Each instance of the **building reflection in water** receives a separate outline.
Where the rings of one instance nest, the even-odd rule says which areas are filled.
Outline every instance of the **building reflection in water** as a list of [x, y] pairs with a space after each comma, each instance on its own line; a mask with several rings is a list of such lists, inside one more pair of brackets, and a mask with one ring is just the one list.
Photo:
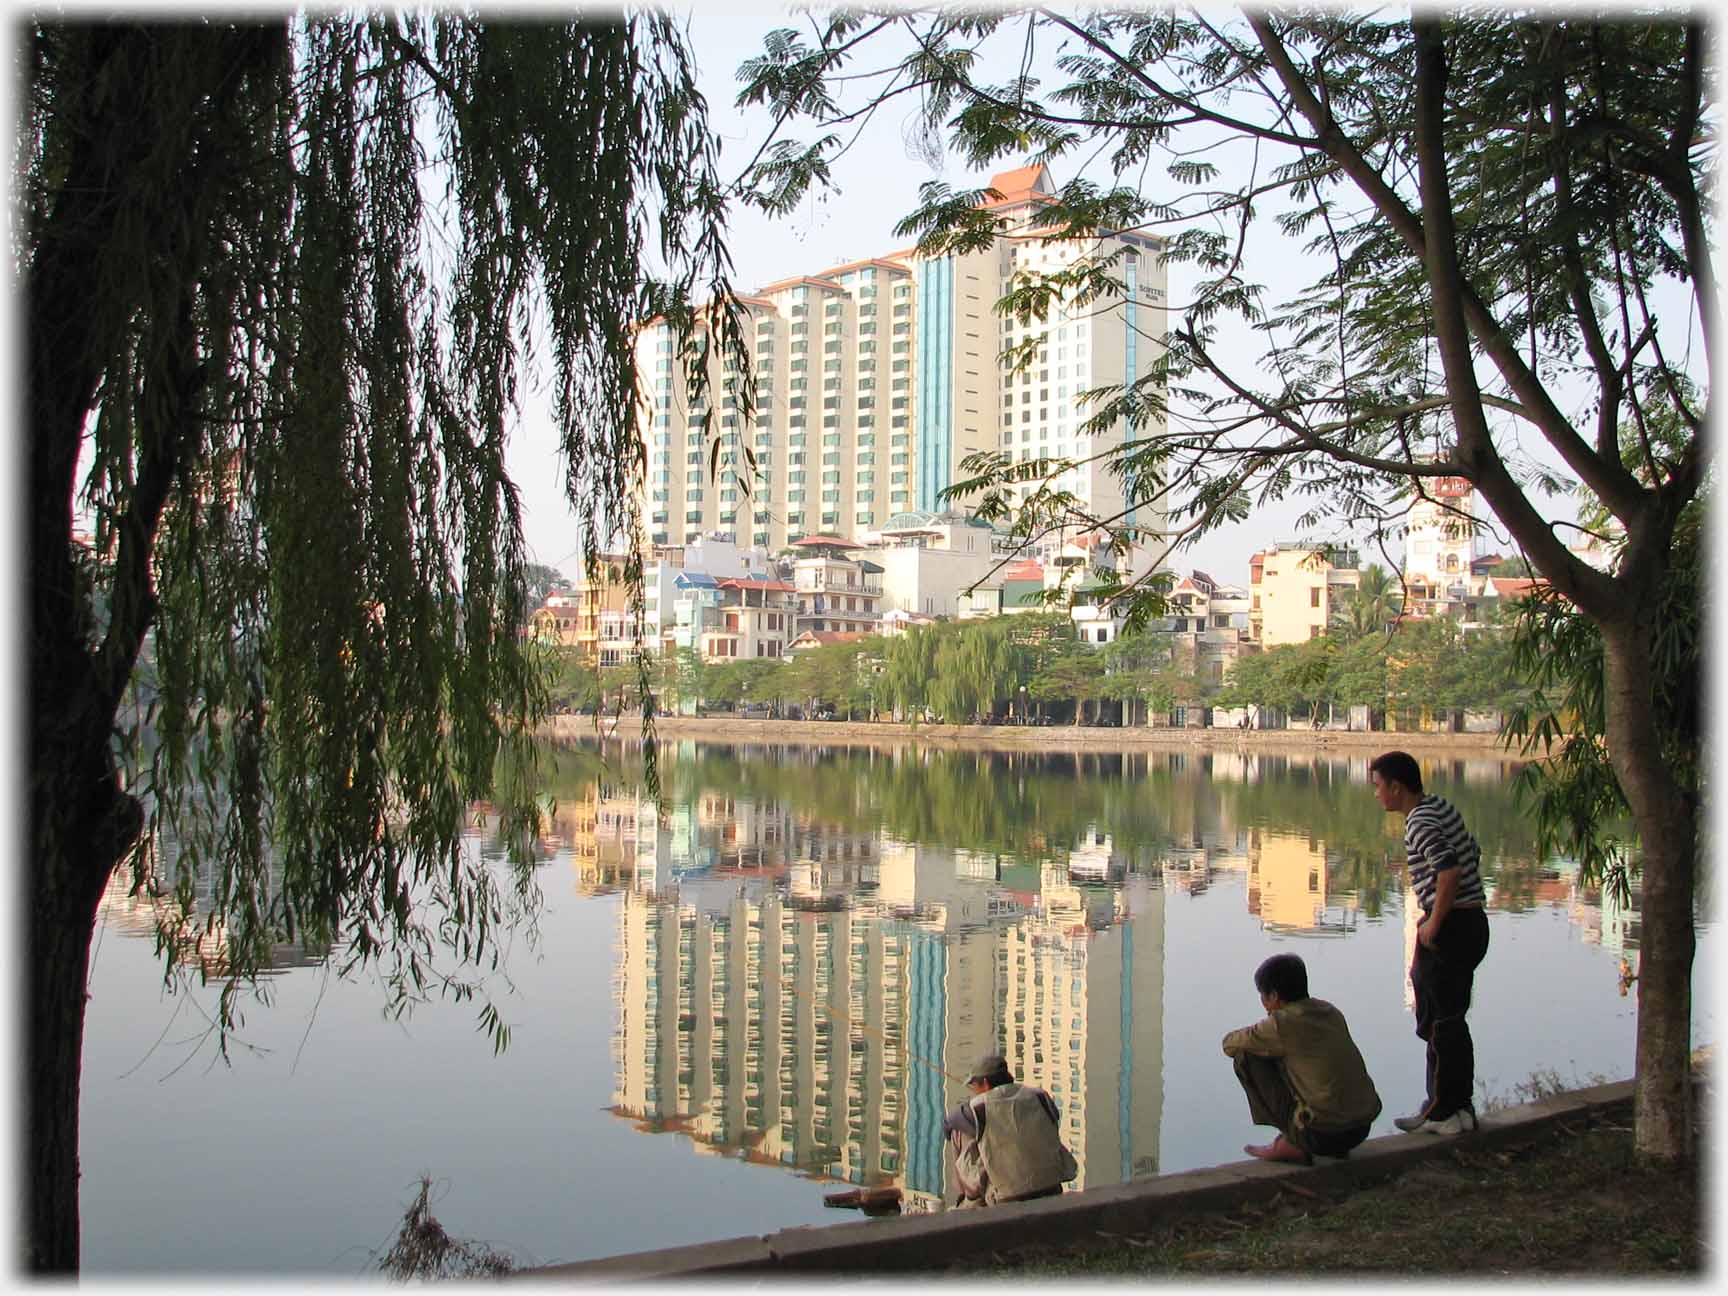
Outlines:
[[[1001, 1048], [1016, 1076], [1047, 1088], [1062, 1107], [1065, 1138], [1081, 1166], [1077, 1187], [1108, 1185], [1157, 1171], [1163, 1099], [1164, 945], [1166, 899], [1200, 895], [1219, 874], [1240, 874], [1247, 907], [1267, 931], [1303, 937], [1348, 936], [1364, 917], [1352, 874], [1325, 841], [1307, 833], [1233, 823], [1217, 798], [1176, 791], [1160, 809], [1160, 845], [1120, 851], [1105, 824], [1094, 824], [1063, 851], [1046, 842], [1042, 862], [904, 841], [821, 823], [778, 802], [705, 790], [659, 811], [634, 788], [603, 783], [559, 811], [582, 891], [622, 890], [615, 985], [614, 1112], [646, 1132], [681, 1132], [702, 1152], [775, 1164], [812, 1177], [900, 1187], [913, 1208], [936, 1209], [957, 1191], [941, 1116], [965, 1095], [962, 1080], [979, 1054]], [[1367, 787], [1362, 764], [1219, 753], [1163, 759], [1173, 780], [1246, 783], [1272, 773]], [[1523, 901], [1569, 907], [1574, 918], [1628, 935], [1567, 877], [1542, 875]], [[1369, 870], [1402, 881], [1391, 850]], [[1497, 762], [1459, 776], [1503, 777]], [[1146, 774], [1130, 757], [1121, 777]]]
[[780, 807], [704, 798], [671, 812], [664, 828], [646, 802], [636, 809], [637, 884], [625, 893], [619, 920], [614, 1111], [649, 1132], [682, 1132], [702, 1151], [781, 1165], [814, 1177], [900, 1187], [913, 1209], [934, 1209], [957, 1192], [941, 1122], [947, 1108], [964, 1097], [963, 1080], [979, 1054], [1002, 1047], [1016, 1076], [1047, 1088], [1063, 1108], [1064, 1136], [1080, 1164], [1079, 1187], [1157, 1172], [1162, 1096], [1163, 893], [1151, 876], [1130, 876], [1099, 834], [1064, 862], [1032, 866], [804, 823]]

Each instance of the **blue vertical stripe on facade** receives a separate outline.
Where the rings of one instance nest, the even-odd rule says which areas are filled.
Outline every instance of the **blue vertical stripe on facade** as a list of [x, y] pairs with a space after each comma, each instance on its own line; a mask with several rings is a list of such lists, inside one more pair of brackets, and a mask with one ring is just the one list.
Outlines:
[[909, 935], [910, 975], [906, 1075], [907, 1113], [905, 1129], [906, 1184], [911, 1190], [940, 1196], [943, 1192], [943, 1120], [945, 1112], [943, 1078], [936, 1069], [944, 1057], [946, 1006], [946, 948], [934, 934], [917, 930]]
[[937, 258], [919, 262], [918, 365], [916, 428], [918, 451], [917, 509], [940, 512], [939, 492], [950, 484], [953, 423], [954, 265], [952, 258]]
[[1118, 1082], [1118, 1113], [1121, 1183], [1129, 1182], [1133, 1173], [1132, 1132], [1133, 1020], [1133, 922], [1125, 922], [1118, 925], [1121, 932], [1120, 1012], [1121, 1054]]

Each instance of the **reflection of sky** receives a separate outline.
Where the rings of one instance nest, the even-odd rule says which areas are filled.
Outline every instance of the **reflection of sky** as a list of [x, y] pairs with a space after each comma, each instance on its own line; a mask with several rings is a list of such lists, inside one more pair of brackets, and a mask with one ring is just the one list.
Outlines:
[[[935, 1068], [962, 1074], [1034, 988], [1009, 960], [1046, 950], [1045, 972], [1077, 983], [1093, 1015], [1080, 1022], [1084, 1084], [1052, 1072], [1072, 1140], [1088, 1139], [1087, 1182], [1118, 1182], [1137, 1156], [1169, 1172], [1235, 1159], [1254, 1131], [1217, 1045], [1222, 1032], [1259, 1016], [1251, 970], [1266, 954], [1292, 949], [1307, 960], [1313, 991], [1343, 1008], [1386, 1105], [1381, 1127], [1420, 1101], [1423, 1056], [1404, 999], [1405, 936], [1400, 886], [1388, 886], [1383, 913], [1369, 918], [1325, 870], [1326, 844], [1298, 836], [1268, 855], [1265, 834], [1214, 821], [1192, 826], [1153, 877], [1095, 824], [1063, 865], [1030, 866], [834, 828], [780, 806], [709, 801], [645, 822], [616, 787], [585, 806], [564, 802], [537, 950], [514, 949], [502, 1005], [513, 1045], [494, 1059], [468, 1006], [424, 1005], [402, 1026], [381, 1022], [382, 990], [295, 967], [271, 979], [272, 1006], [250, 1008], [229, 1069], [197, 1045], [209, 992], [163, 998], [159, 966], [124, 904], [110, 905], [94, 959], [85, 1069], [85, 1246], [89, 1272], [360, 1271], [367, 1250], [385, 1246], [422, 1170], [449, 1183], [436, 1212], [454, 1234], [483, 1238], [533, 1260], [571, 1259], [838, 1220], [820, 1207], [821, 1184], [725, 1153], [693, 1158], [691, 1134], [645, 1136], [612, 1113], [617, 1078], [608, 1047], [622, 993], [617, 947], [621, 918], [635, 904], [676, 912], [782, 902], [789, 922], [851, 923], [860, 940], [899, 942], [904, 992], [888, 1022], [889, 984], [862, 985], [845, 1010], [897, 1039], [871, 1080], [863, 1122], [892, 1129], [900, 1183], [938, 1193], [946, 1175], [933, 1131], [958, 1092]], [[1473, 1010], [1481, 1096], [1508, 1097], [1536, 1071], [1575, 1081], [1630, 1074], [1636, 998], [1617, 995], [1613, 920], [1550, 877], [1522, 913], [1497, 912]], [[833, 1024], [830, 1073], [843, 1074], [851, 1056], [847, 1021]], [[1715, 933], [1701, 936], [1696, 985], [1711, 986]], [[1714, 1003], [1703, 997], [1694, 1010], [1698, 1042], [1714, 1039]], [[837, 1141], [856, 1114], [842, 1101], [821, 1115]], [[652, 896], [594, 893], [641, 885], [640, 862], [652, 861]], [[1313, 939], [1312, 926], [1351, 919], [1342, 939]], [[693, 872], [677, 860], [686, 843], [713, 861]], [[733, 1124], [715, 1127], [733, 1145], [756, 1137]], [[749, 1023], [732, 1019], [727, 1036], [741, 1049]], [[764, 1055], [758, 1068], [773, 1078], [787, 1058]], [[676, 1011], [678, 984], [655, 990]]]

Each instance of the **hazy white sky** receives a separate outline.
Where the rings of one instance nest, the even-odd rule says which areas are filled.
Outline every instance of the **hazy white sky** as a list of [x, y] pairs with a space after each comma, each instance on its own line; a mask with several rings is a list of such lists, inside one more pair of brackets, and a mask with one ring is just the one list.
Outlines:
[[[897, 249], [910, 243], [893, 235], [893, 226], [916, 206], [919, 185], [938, 178], [958, 188], [983, 185], [991, 171], [971, 172], [952, 154], [935, 165], [908, 141], [917, 103], [907, 98], [882, 109], [834, 166], [835, 189], [808, 199], [794, 216], [773, 222], [758, 212], [738, 209], [730, 224], [736, 286], [746, 292], [779, 278]], [[760, 52], [763, 36], [774, 27], [810, 25], [779, 7], [760, 4], [688, 10], [692, 40], [714, 127], [724, 140], [727, 176], [740, 172], [761, 145], [770, 124], [762, 109], [734, 110], [738, 64]], [[580, 563], [573, 523], [563, 497], [554, 436], [544, 411], [530, 406], [511, 456], [524, 501], [528, 544], [533, 558], [575, 575]], [[1300, 505], [1282, 504], [1203, 539], [1171, 560], [1180, 572], [1197, 567], [1228, 583], [1246, 583], [1248, 556], [1272, 542], [1295, 537]], [[1298, 260], [1290, 266], [1253, 266], [1249, 271], [1276, 287], [1280, 270], [1293, 288], [1305, 269]], [[1171, 266], [1168, 299], [1175, 305], [1186, 300], [1185, 266]], [[1484, 536], [1478, 543], [1483, 552], [1509, 549]], [[1073, 178], [1058, 166], [1053, 173], [1058, 184]], [[1363, 552], [1363, 561], [1385, 561], [1378, 554]], [[1394, 561], [1401, 555], [1401, 546], [1390, 547]], [[1569, 505], [1556, 515], [1571, 517]], [[1158, 183], [1155, 170], [1146, 182]]]

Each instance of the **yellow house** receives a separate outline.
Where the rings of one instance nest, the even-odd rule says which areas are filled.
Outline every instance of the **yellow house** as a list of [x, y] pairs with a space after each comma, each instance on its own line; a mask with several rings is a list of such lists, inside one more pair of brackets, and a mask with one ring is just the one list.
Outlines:
[[1325, 633], [1337, 604], [1356, 586], [1360, 576], [1354, 552], [1331, 551], [1345, 561], [1335, 566], [1325, 547], [1314, 544], [1283, 542], [1250, 558], [1250, 622], [1254, 639], [1265, 648], [1317, 638]]
[[608, 554], [600, 559], [596, 579], [578, 579], [568, 593], [552, 592], [529, 619], [530, 635], [539, 641], [578, 649], [591, 659], [599, 657], [603, 615], [627, 612], [629, 593], [624, 578], [624, 558]]

